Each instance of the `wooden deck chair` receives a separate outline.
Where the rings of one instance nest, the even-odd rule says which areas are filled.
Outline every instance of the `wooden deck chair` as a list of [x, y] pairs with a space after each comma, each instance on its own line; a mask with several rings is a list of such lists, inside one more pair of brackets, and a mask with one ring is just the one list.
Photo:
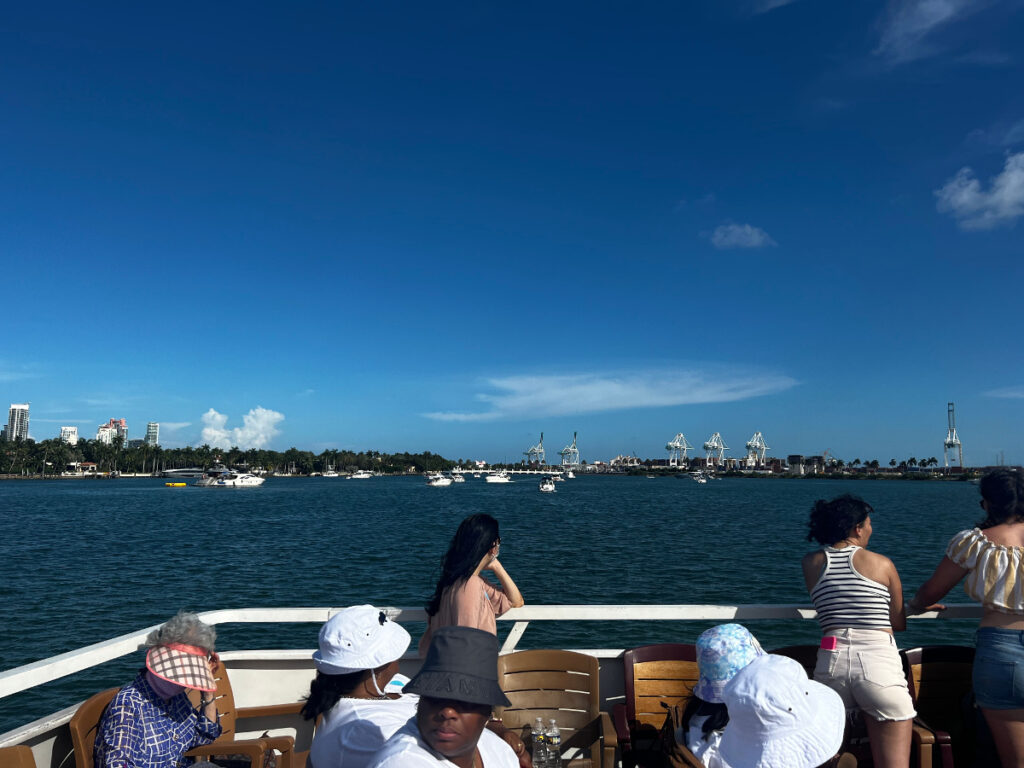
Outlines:
[[979, 749], [975, 726], [976, 709], [971, 705], [972, 683], [972, 671], [975, 648], [963, 646], [926, 646], [902, 651], [908, 685], [918, 716], [914, 723], [913, 742], [914, 752], [912, 765], [930, 768], [934, 765], [950, 768], [954, 766], [972, 766]]
[[[80, 706], [69, 722], [76, 768], [94, 768], [94, 745], [100, 721], [109, 703], [120, 689], [115, 687], [93, 695]], [[268, 746], [263, 740], [234, 741], [229, 738], [225, 740], [226, 730], [220, 739], [212, 744], [197, 748], [185, 753], [190, 756], [231, 755], [242, 755], [248, 758], [253, 766], [262, 766], [262, 761]]]
[[625, 694], [625, 703], [615, 705], [612, 714], [624, 766], [644, 765], [660, 760], [660, 730], [666, 719], [666, 711], [662, 704], [686, 705], [698, 680], [698, 670], [695, 644], [668, 643], [644, 646], [626, 651], [623, 655]]
[[0, 768], [36, 768], [34, 756], [30, 748], [22, 745], [0, 748]]
[[500, 656], [498, 663], [499, 683], [511, 702], [511, 706], [496, 708], [496, 713], [506, 728], [522, 733], [532, 725], [536, 717], [542, 717], [546, 728], [550, 718], [555, 718], [562, 736], [562, 753], [575, 757], [568, 764], [574, 768], [614, 768], [617, 741], [609, 716], [600, 710], [598, 660], [591, 656], [562, 650], [527, 650]]

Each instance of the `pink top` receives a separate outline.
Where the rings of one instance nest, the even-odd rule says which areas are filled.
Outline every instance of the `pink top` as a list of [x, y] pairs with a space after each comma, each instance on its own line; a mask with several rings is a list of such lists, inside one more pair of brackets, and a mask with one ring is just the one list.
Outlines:
[[439, 627], [455, 625], [472, 627], [497, 634], [496, 617], [502, 615], [511, 608], [511, 603], [500, 587], [492, 585], [478, 575], [471, 577], [461, 584], [449, 588], [442, 594], [437, 614], [430, 617], [427, 629], [419, 643], [419, 652], [421, 657], [425, 657], [433, 632]]

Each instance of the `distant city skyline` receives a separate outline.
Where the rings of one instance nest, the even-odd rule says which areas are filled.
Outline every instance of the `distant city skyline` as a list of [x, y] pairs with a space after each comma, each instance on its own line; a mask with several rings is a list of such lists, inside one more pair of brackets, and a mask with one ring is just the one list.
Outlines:
[[680, 431], [697, 446], [719, 431], [734, 455], [760, 430], [773, 456], [830, 454], [848, 460], [942, 456], [947, 402], [955, 402], [965, 464], [1024, 463], [1024, 361], [1018, 353], [1024, 242], [1024, 6], [1010, 0], [951, 5], [939, 15], [926, 0], [852, 3], [701, 1], [631, 8], [595, 5], [287, 7], [250, 3], [240, 26], [237, 9], [215, 6], [96, 8], [67, 3], [13, 6], [0, 33], [0, 85], [5, 95], [1, 249], [13, 278], [4, 304], [11, 331], [0, 342], [0, 397], [31, 404], [30, 435], [44, 440], [73, 425], [85, 439], [111, 418], [127, 419], [131, 439], [145, 439], [144, 424], [159, 423], [161, 445], [437, 452], [451, 458], [518, 461], [541, 433], [557, 452], [578, 432], [583, 459], [668, 456], [664, 446]]

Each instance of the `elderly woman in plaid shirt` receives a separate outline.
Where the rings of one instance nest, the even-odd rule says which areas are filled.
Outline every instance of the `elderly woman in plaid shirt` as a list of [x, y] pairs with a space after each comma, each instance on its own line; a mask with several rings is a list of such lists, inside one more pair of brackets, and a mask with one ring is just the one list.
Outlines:
[[[187, 750], [213, 742], [221, 733], [214, 695], [216, 685], [214, 677], [219, 662], [213, 651], [216, 637], [214, 628], [202, 622], [195, 614], [182, 612], [147, 636], [146, 663], [134, 680], [117, 693], [105, 712], [99, 725], [94, 750], [95, 768], [175, 768], [192, 765], [194, 760], [183, 755]], [[186, 694], [187, 688], [202, 691], [199, 708], [193, 708]]]

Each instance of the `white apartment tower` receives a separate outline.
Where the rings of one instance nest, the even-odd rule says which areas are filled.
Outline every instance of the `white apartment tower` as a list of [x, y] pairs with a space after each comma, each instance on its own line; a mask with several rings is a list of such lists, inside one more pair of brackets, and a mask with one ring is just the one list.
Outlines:
[[62, 426], [60, 429], [60, 440], [65, 443], [74, 446], [77, 444], [79, 438], [77, 426]]
[[145, 445], [156, 447], [159, 443], [159, 423], [155, 422], [147, 422], [146, 433], [144, 440]]
[[128, 443], [127, 430], [127, 424], [125, 418], [117, 419], [111, 418], [107, 424], [100, 426], [97, 430], [96, 439], [106, 444], [112, 444], [115, 437], [120, 436], [122, 439], [122, 446], [126, 447]]
[[29, 434], [29, 403], [17, 404], [11, 403], [9, 411], [9, 418], [4, 433], [7, 440], [14, 440], [20, 438], [27, 441]]

